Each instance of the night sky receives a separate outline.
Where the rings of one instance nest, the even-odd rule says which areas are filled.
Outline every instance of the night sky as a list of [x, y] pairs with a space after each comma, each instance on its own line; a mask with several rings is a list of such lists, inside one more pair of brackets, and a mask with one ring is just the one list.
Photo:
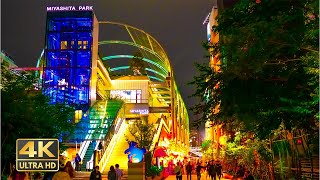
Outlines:
[[[7, 52], [14, 60], [17, 65], [21, 67], [26, 67], [35, 66], [37, 60], [44, 46], [46, 11], [46, 6], [65, 5], [93, 5], [94, 12], [99, 20], [113, 21], [125, 23], [139, 28], [150, 34], [157, 39], [166, 51], [174, 70], [177, 83], [188, 108], [195, 103], [193, 99], [188, 98], [193, 92], [193, 87], [187, 86], [187, 82], [191, 81], [196, 71], [193, 64], [197, 61], [208, 62], [204, 57], [205, 52], [200, 43], [206, 39], [206, 26], [202, 24], [204, 19], [211, 10], [213, 4], [213, 0], [97, 0], [91, 1], [71, 0], [67, 1], [47, 0], [2, 0], [1, 11], [1, 25], [2, 29], [1, 40], [1, 49]], [[192, 113], [189, 111], [190, 119], [193, 119]]]

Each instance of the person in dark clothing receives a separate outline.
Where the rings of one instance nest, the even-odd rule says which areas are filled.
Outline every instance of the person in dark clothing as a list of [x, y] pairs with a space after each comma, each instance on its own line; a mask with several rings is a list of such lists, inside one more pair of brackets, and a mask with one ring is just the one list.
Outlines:
[[110, 170], [108, 173], [108, 180], [117, 180], [116, 172], [114, 166], [112, 166], [111, 165]]
[[75, 171], [81, 171], [80, 165], [81, 159], [81, 158], [77, 152], [75, 159], [76, 166]]
[[216, 172], [219, 179], [220, 180], [220, 179], [222, 175], [222, 167], [220, 163], [219, 163], [217, 164], [216, 165]]
[[208, 175], [210, 180], [211, 179], [211, 175], [210, 170], [211, 163], [210, 160], [207, 164], [206, 168], [207, 172], [207, 177]]
[[205, 167], [201, 166], [201, 165], [199, 162], [196, 167], [197, 180], [200, 180], [201, 178], [201, 169]]
[[187, 175], [187, 180], [190, 179], [191, 180], [192, 168], [192, 166], [190, 162], [189, 161], [186, 167]]
[[94, 171], [91, 172], [90, 176], [90, 180], [102, 180], [102, 178], [101, 174], [99, 170], [99, 166], [96, 166], [94, 170]]
[[179, 162], [178, 162], [174, 169], [174, 172], [176, 176], [176, 180], [182, 180], [182, 169]]
[[216, 167], [214, 163], [214, 162], [213, 160], [210, 166], [209, 173], [210, 171], [211, 180], [216, 180]]
[[245, 171], [244, 176], [244, 180], [254, 180], [254, 179], [253, 175], [249, 172], [251, 171]]

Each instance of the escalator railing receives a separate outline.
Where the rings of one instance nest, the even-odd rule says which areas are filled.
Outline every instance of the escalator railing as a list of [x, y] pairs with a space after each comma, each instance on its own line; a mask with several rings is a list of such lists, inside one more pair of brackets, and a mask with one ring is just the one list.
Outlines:
[[108, 161], [109, 160], [113, 150], [117, 142], [120, 140], [122, 134], [123, 135], [125, 133], [127, 126], [126, 121], [123, 119], [119, 121], [119, 128], [112, 134], [112, 138], [110, 135], [108, 138], [111, 138], [108, 144], [104, 150], [102, 157], [99, 162], [99, 167], [101, 167], [101, 172], [103, 172], [106, 167], [106, 165]]
[[103, 119], [105, 115], [105, 111], [107, 103], [107, 101], [105, 100], [100, 100], [102, 101], [98, 101], [88, 110], [89, 118], [89, 123], [88, 125], [89, 127], [85, 136], [84, 141], [81, 145], [79, 151], [79, 156], [83, 159], [86, 153], [89, 146], [92, 141], [94, 135], [95, 129], [102, 125], [101, 124], [102, 120], [99, 123], [100, 119]]
[[[112, 137], [117, 128], [117, 123], [124, 118], [119, 118], [119, 113], [122, 109], [124, 115], [123, 101], [119, 100], [114, 100], [110, 99], [104, 101], [102, 100], [95, 103], [89, 111], [89, 127], [86, 134], [85, 139], [80, 148], [79, 153], [80, 156], [83, 160], [83, 164], [82, 169], [86, 168], [88, 163], [92, 163], [94, 151], [103, 140], [104, 147], [102, 151], [105, 151], [108, 139], [112, 139]], [[90, 152], [89, 150], [90, 147]]]

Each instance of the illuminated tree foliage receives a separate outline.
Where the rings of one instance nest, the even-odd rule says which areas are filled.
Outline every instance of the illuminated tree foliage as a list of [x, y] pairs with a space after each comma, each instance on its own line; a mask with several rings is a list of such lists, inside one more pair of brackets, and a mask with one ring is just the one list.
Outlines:
[[[2, 168], [6, 168], [6, 170], [1, 172], [7, 172], [7, 174], [9, 162], [14, 162], [16, 149], [16, 139], [21, 138], [67, 138], [68, 135], [72, 135], [74, 128], [72, 121], [74, 109], [60, 104], [50, 105], [47, 97], [42, 94], [40, 90], [35, 90], [38, 79], [33, 74], [21, 72], [16, 72], [8, 70], [6, 65], [2, 63], [1, 70], [1, 102], [2, 106], [1, 111], [1, 147], [3, 156], [2, 157]], [[66, 132], [64, 137], [61, 134], [62, 132]]]
[[156, 132], [155, 126], [153, 123], [149, 123], [148, 120], [148, 118], [141, 118], [141, 120], [139, 120], [135, 121], [132, 125], [129, 126], [129, 131], [132, 136], [133, 136], [135, 142], [136, 141], [138, 143], [138, 147], [142, 148], [146, 148], [149, 151], [152, 144], [154, 135]]
[[[318, 77], [319, 71], [318, 66], [319, 58], [318, 43], [319, 1], [304, 0], [294, 1], [263, 0], [257, 2], [253, 0], [241, 0], [229, 8], [219, 12], [218, 25], [211, 29], [220, 34], [220, 42], [214, 45], [205, 43], [204, 47], [213, 49], [213, 54], [219, 53], [222, 64], [220, 73], [213, 72], [207, 65], [196, 64], [200, 74], [190, 83], [196, 86], [196, 91], [193, 96], [202, 99], [193, 109], [196, 114], [204, 114], [199, 121], [204, 122], [210, 119], [216, 123], [227, 122], [234, 122], [244, 129], [253, 132], [261, 138], [268, 137], [273, 129], [277, 129], [282, 122], [288, 130], [296, 126], [311, 133], [318, 130], [318, 114], [319, 100]], [[220, 104], [219, 113], [214, 114], [214, 108]], [[214, 88], [218, 82], [220, 84], [219, 88]]]

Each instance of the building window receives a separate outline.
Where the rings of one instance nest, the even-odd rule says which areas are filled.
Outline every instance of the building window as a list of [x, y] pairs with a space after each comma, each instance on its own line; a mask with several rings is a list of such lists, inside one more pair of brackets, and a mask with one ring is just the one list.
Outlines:
[[127, 103], [142, 103], [141, 98], [142, 98], [142, 94], [141, 90], [111, 90], [110, 92], [110, 96], [113, 98], [118, 98], [123, 100]]
[[78, 49], [88, 49], [88, 41], [78, 41]]
[[66, 41], [61, 41], [60, 47], [62, 48], [60, 49], [67, 49], [68, 45], [68, 42]]

